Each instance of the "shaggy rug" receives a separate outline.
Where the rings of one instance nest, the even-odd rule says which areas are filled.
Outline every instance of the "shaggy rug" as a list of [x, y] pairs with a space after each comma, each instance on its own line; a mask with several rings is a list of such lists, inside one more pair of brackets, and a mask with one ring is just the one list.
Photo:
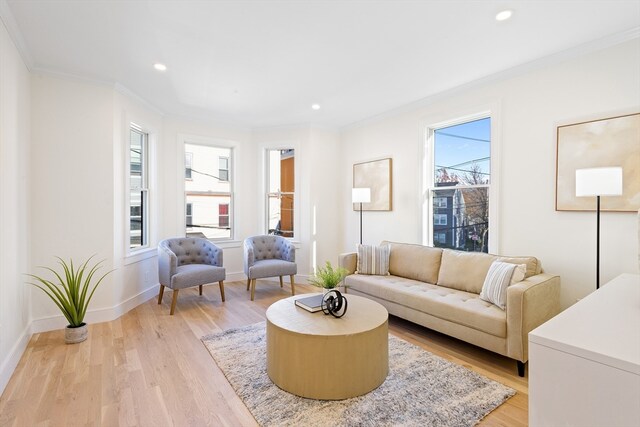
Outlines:
[[240, 328], [201, 337], [203, 342], [232, 386], [261, 426], [453, 426], [472, 426], [514, 394], [515, 390], [482, 376], [461, 366], [454, 364], [394, 336], [389, 335], [389, 374], [385, 382], [375, 390], [363, 396], [339, 401], [324, 401], [302, 398], [283, 391], [271, 382], [266, 371], [266, 324], [263, 322]]

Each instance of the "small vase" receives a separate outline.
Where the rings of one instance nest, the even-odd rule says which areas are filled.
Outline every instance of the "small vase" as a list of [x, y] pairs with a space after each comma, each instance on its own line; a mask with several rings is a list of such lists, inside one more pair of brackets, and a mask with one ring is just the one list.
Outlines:
[[74, 327], [68, 325], [65, 329], [65, 343], [68, 344], [80, 343], [86, 340], [88, 336], [88, 328], [86, 323], [82, 323], [80, 326]]
[[335, 288], [323, 288], [323, 295], [325, 295], [329, 292], [335, 290], [337, 290], [337, 287], [333, 287]]

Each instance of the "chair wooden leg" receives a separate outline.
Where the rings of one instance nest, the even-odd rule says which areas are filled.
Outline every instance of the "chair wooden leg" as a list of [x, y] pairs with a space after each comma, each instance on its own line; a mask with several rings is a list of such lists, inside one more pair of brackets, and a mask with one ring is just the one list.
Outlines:
[[294, 277], [294, 275], [290, 275], [291, 289], [292, 295], [295, 295]]
[[283, 276], [279, 276], [280, 286], [282, 289], [283, 287]]
[[173, 292], [173, 296], [171, 306], [170, 315], [173, 315], [175, 310], [179, 290], [178, 289], [174, 289]]
[[256, 284], [256, 279], [252, 279], [251, 282], [251, 301], [254, 301], [254, 297]]
[[161, 284], [160, 287], [158, 300], [158, 304], [161, 304], [162, 302], [163, 295], [165, 286]]
[[203, 293], [203, 285], [199, 285], [199, 295], [201, 296]]
[[219, 281], [219, 286], [221, 295], [221, 299], [223, 303], [225, 301], [224, 286], [223, 281]]
[[247, 291], [251, 290], [250, 289], [250, 287], [251, 279], [247, 278]]

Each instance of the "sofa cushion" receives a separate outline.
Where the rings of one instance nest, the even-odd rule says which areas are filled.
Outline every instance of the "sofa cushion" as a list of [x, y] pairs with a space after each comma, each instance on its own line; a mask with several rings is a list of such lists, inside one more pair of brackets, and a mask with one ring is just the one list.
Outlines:
[[424, 313], [502, 338], [506, 337], [506, 313], [494, 305], [480, 299], [477, 294], [446, 288], [406, 278], [391, 275], [387, 276], [363, 275], [356, 274], [345, 277], [345, 282], [347, 286], [360, 292], [380, 299], [390, 301]]
[[414, 244], [410, 244], [390, 242], [383, 241], [381, 244], [388, 244], [390, 247], [389, 274], [416, 280], [433, 284], [437, 283], [440, 266], [442, 253], [442, 249]]
[[483, 300], [494, 304], [503, 310], [506, 308], [506, 294], [507, 288], [511, 283], [514, 272], [518, 265], [499, 261], [494, 261], [491, 265], [486, 276], [482, 289], [479, 296]]
[[498, 261], [516, 264], [526, 264], [526, 271], [525, 278], [526, 278], [542, 273], [541, 263], [537, 258], [533, 257], [527, 257], [523, 256], [517, 257], [512, 257], [498, 256]]
[[437, 285], [477, 294], [481, 292], [484, 281], [490, 266], [498, 257], [488, 254], [476, 252], [467, 252], [444, 249], [442, 255], [442, 259], [437, 282]]
[[357, 270], [358, 274], [368, 274], [385, 275], [389, 274], [389, 245], [384, 245], [380, 246], [362, 245], [358, 245]]

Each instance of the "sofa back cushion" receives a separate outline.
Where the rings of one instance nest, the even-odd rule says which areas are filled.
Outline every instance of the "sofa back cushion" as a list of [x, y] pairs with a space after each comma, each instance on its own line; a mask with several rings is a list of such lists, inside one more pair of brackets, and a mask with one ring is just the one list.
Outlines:
[[541, 263], [537, 258], [533, 257], [527, 257], [523, 256], [519, 257], [512, 257], [498, 256], [498, 261], [510, 263], [519, 265], [524, 264], [526, 265], [526, 269], [525, 278], [526, 278], [542, 273]]
[[383, 241], [381, 245], [390, 245], [389, 274], [432, 284], [436, 284], [441, 263], [442, 249], [414, 244], [399, 243]]
[[491, 265], [498, 257], [488, 254], [476, 252], [467, 252], [444, 249], [442, 255], [442, 259], [438, 276], [437, 285], [473, 293], [480, 294], [487, 273]]

